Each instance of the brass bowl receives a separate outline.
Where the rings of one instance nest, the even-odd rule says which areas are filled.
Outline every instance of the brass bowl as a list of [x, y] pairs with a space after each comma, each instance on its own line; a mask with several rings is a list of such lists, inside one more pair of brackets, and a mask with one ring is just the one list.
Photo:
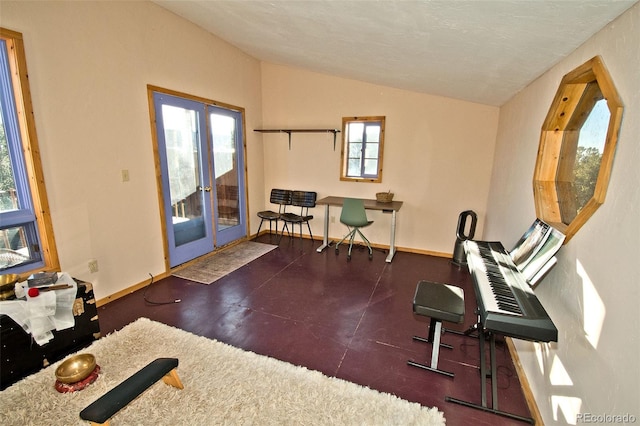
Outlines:
[[89, 376], [96, 366], [95, 356], [91, 354], [86, 353], [74, 355], [67, 359], [58, 366], [55, 372], [55, 376], [60, 382], [69, 384], [81, 381]]
[[0, 301], [11, 300], [16, 298], [15, 294], [15, 290], [11, 289], [13, 290], [0, 291]]
[[5, 275], [0, 275], [0, 291], [2, 291], [13, 290], [15, 286], [15, 283], [19, 281], [20, 277], [18, 274], [3, 274]]

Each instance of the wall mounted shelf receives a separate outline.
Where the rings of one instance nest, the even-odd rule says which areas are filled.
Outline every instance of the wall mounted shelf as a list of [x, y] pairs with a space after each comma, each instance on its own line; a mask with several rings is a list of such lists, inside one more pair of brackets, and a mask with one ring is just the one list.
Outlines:
[[288, 133], [289, 151], [291, 148], [291, 133], [333, 133], [333, 138], [334, 152], [336, 145], [336, 137], [337, 133], [341, 133], [339, 129], [254, 129], [255, 132], [268, 133]]

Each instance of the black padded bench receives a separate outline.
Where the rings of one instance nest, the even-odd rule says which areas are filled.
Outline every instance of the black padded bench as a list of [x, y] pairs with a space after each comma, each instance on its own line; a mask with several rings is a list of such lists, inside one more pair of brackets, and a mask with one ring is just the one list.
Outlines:
[[432, 344], [432, 349], [431, 362], [430, 366], [409, 360], [408, 365], [417, 367], [452, 377], [455, 375], [450, 372], [438, 369], [439, 348], [442, 346], [451, 349], [451, 345], [441, 344], [442, 324], [443, 321], [455, 323], [463, 323], [465, 313], [464, 298], [464, 293], [462, 288], [446, 284], [423, 281], [419, 281], [416, 288], [413, 303], [413, 310], [415, 314], [431, 318], [428, 337], [427, 339], [417, 336], [413, 336], [414, 341], [415, 340]]
[[109, 425], [109, 419], [152, 385], [162, 378], [165, 383], [180, 389], [184, 388], [177, 374], [176, 369], [178, 365], [178, 358], [158, 358], [122, 382], [95, 401], [80, 412], [80, 417], [84, 420], [90, 421], [92, 425]]

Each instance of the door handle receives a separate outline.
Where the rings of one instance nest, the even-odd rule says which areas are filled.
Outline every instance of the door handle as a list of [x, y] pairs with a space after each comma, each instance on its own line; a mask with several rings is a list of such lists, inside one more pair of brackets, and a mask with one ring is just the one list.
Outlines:
[[210, 192], [212, 188], [208, 186], [205, 187], [199, 186], [196, 188], [201, 191], [203, 190], [207, 192]]

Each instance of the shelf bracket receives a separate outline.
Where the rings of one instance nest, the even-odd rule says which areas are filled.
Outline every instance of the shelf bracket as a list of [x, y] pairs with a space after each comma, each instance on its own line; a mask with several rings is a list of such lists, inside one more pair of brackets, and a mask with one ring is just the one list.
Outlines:
[[289, 130], [281, 130], [284, 132], [288, 134], [288, 146], [289, 152], [291, 149], [291, 131]]
[[255, 132], [268, 133], [286, 133], [288, 136], [288, 142], [289, 150], [291, 150], [291, 133], [333, 133], [333, 146], [334, 152], [336, 148], [337, 133], [341, 133], [339, 129], [254, 129]]

